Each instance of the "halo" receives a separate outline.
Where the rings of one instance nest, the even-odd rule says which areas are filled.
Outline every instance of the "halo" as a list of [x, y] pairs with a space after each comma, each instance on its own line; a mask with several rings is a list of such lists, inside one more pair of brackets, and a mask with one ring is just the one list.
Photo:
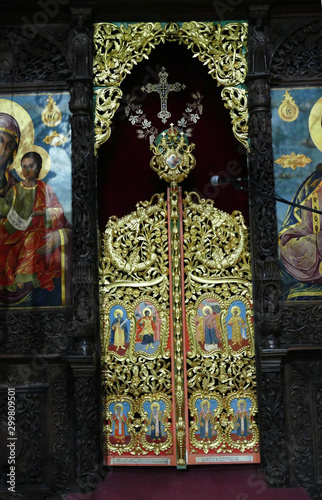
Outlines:
[[237, 405], [239, 409], [240, 408], [240, 404], [243, 403], [244, 403], [245, 408], [247, 407], [247, 403], [245, 399], [240, 399], [237, 401]]
[[22, 171], [21, 164], [21, 160], [24, 154], [28, 152], [37, 152], [42, 158], [42, 167], [40, 171], [38, 179], [43, 179], [47, 175], [49, 171], [51, 166], [51, 162], [50, 157], [47, 151], [43, 148], [39, 146], [35, 145], [31, 145], [26, 149], [18, 148], [18, 152], [13, 163], [10, 165], [9, 170], [15, 169], [20, 178], [24, 178]]
[[153, 402], [151, 405], [151, 409], [154, 409], [152, 408], [157, 407], [158, 411], [160, 408], [160, 404], [156, 402]]
[[212, 308], [209, 306], [204, 306], [202, 310], [204, 315], [205, 315], [208, 313], [205, 311], [209, 310], [211, 314], [212, 312]]
[[120, 313], [121, 317], [123, 317], [123, 311], [120, 309], [116, 309], [114, 312], [114, 317], [116, 318], [118, 313]]
[[20, 130], [20, 140], [18, 148], [27, 152], [34, 143], [35, 134], [34, 130], [34, 126], [31, 118], [28, 112], [20, 105], [11, 100], [0, 98], [0, 111], [8, 114], [12, 116], [17, 120]]
[[201, 408], [203, 408], [204, 404], [207, 404], [208, 410], [210, 407], [210, 402], [207, 400], [203, 400], [201, 403]]
[[313, 106], [310, 113], [308, 122], [310, 135], [313, 142], [318, 149], [322, 152], [322, 125], [321, 121], [322, 111], [322, 97], [320, 97]]
[[117, 407], [118, 407], [122, 408], [121, 409], [122, 412], [123, 410], [124, 409], [122, 404], [120, 403], [115, 404], [115, 407], [114, 407], [116, 411]]
[[241, 310], [239, 306], [233, 306], [231, 309], [231, 313], [234, 314], [234, 310], [237, 310], [238, 311], [238, 315], [242, 314], [241, 313]]
[[152, 309], [148, 307], [147, 306], [144, 310], [143, 308], [143, 314], [145, 315], [147, 311], [149, 311], [151, 315], [152, 313]]

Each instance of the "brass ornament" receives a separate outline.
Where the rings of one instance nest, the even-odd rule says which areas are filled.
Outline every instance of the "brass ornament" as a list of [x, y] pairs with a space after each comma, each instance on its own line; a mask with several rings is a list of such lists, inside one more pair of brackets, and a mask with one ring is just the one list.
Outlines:
[[61, 111], [54, 100], [51, 95], [49, 95], [46, 106], [45, 107], [41, 114], [41, 118], [44, 124], [49, 127], [53, 127], [58, 126], [62, 119], [62, 113]]
[[[134, 65], [147, 58], [151, 52], [160, 42], [173, 41], [185, 44], [200, 61], [208, 66], [209, 74], [221, 85], [226, 88], [223, 97], [228, 104], [234, 133], [238, 140], [247, 147], [247, 106], [247, 91], [239, 86], [244, 84], [247, 71], [247, 40], [248, 28], [247, 23], [235, 22], [224, 24], [207, 23], [191, 21], [180, 24], [174, 23], [168, 23], [162, 26], [161, 23], [137, 23], [117, 26], [111, 23], [99, 23], [94, 25], [94, 44], [95, 48], [94, 65], [94, 86], [99, 88], [95, 89], [96, 100], [95, 111], [95, 151], [109, 138], [111, 121], [118, 107], [122, 92], [119, 87], [126, 75], [130, 73]], [[232, 92], [230, 88], [239, 88]]]
[[61, 146], [67, 142], [68, 138], [62, 134], [57, 132], [58, 131], [53, 131], [52, 133], [46, 136], [43, 140], [45, 143], [53, 147]]
[[245, 281], [248, 288], [251, 283], [250, 254], [248, 248], [248, 232], [242, 214], [236, 210], [230, 215], [221, 211], [215, 207], [212, 200], [201, 199], [197, 193], [186, 193], [183, 201], [185, 222], [185, 259], [193, 259], [187, 270], [188, 283], [198, 278], [203, 283], [216, 279], [240, 282]]
[[236, 139], [249, 151], [248, 136], [248, 107], [247, 94], [245, 88], [239, 87], [226, 87], [221, 91], [221, 95], [224, 101], [224, 106], [229, 110], [233, 129], [233, 133]]
[[186, 87], [185, 85], [178, 82], [174, 84], [168, 83], [167, 78], [169, 76], [164, 67], [162, 67], [158, 75], [159, 77], [159, 83], [154, 85], [150, 83], [140, 89], [148, 93], [154, 92], [158, 92], [160, 97], [161, 103], [161, 111], [156, 115], [161, 119], [162, 123], [166, 123], [168, 119], [171, 115], [167, 108], [167, 101], [169, 92], [172, 91], [178, 92]]
[[159, 177], [169, 182], [171, 186], [175, 186], [185, 178], [186, 178], [191, 170], [195, 167], [196, 161], [194, 157], [191, 153], [195, 146], [193, 143], [189, 145], [187, 140], [182, 131], [181, 132], [171, 124], [167, 132], [162, 132], [160, 142], [156, 141], [156, 145], [152, 144], [150, 147], [154, 155], [151, 160], [150, 163], [151, 168], [158, 173]]
[[95, 149], [97, 150], [105, 141], [109, 139], [111, 132], [111, 126], [114, 115], [120, 104], [120, 100], [122, 96], [122, 92], [116, 85], [111, 87], [95, 89], [94, 91], [95, 101]]
[[[135, 97], [128, 95], [123, 99], [127, 104], [124, 111], [130, 123], [137, 127], [137, 139], [149, 139], [150, 144], [153, 144], [159, 133], [158, 129], [148, 120], [146, 114], [143, 112], [142, 105], [135, 102]], [[201, 117], [203, 110], [203, 106], [201, 103], [203, 97], [198, 91], [191, 94], [194, 102], [186, 103], [185, 111], [183, 112], [181, 117], [177, 122], [176, 126], [182, 131], [186, 133], [187, 137], [192, 134], [190, 127], [194, 125]]]
[[165, 218], [168, 210], [162, 194], [153, 196], [150, 202], [142, 202], [137, 204], [137, 210], [121, 219], [112, 216], [108, 221], [102, 240], [102, 248], [103, 256], [100, 271], [103, 289], [112, 291], [119, 286], [129, 285], [134, 286], [151, 286], [156, 278], [164, 282], [167, 276], [166, 260], [167, 250], [167, 232]]
[[298, 117], [299, 113], [299, 109], [294, 99], [287, 90], [284, 95], [284, 98], [278, 109], [278, 113], [280, 117], [283, 121], [290, 122], [295, 121]]
[[169, 219], [171, 266], [170, 270], [172, 294], [172, 310], [173, 337], [174, 353], [173, 351], [174, 365], [175, 397], [176, 435], [177, 463], [179, 467], [186, 467], [186, 436], [185, 413], [184, 373], [183, 366], [184, 353], [183, 350], [183, 341], [182, 300], [183, 296], [181, 268], [182, 257], [180, 215], [180, 192], [178, 186], [174, 186], [168, 189], [169, 207]]
[[302, 168], [312, 161], [313, 160], [305, 156], [307, 155], [301, 154], [296, 154], [293, 152], [289, 155], [283, 155], [274, 162], [280, 165], [284, 168], [291, 168], [293, 171], [297, 168]]

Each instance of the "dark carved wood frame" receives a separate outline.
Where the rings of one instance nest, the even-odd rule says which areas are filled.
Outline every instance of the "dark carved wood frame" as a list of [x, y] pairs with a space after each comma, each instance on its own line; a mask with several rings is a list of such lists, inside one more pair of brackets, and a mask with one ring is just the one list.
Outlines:
[[322, 450], [320, 409], [321, 405], [321, 351], [322, 342], [321, 327], [322, 301], [292, 304], [282, 302], [277, 243], [277, 227], [275, 203], [252, 190], [254, 180], [266, 192], [274, 196], [274, 165], [272, 143], [270, 97], [271, 87], [321, 84], [321, 37], [322, 19], [303, 17], [270, 19], [268, 5], [260, 7], [254, 5], [250, 12], [249, 65], [248, 81], [249, 101], [249, 131], [251, 150], [249, 161], [252, 249], [255, 311], [255, 330], [257, 338], [257, 352], [259, 376], [260, 428], [262, 464], [268, 484], [275, 487], [298, 486], [305, 487], [313, 499], [321, 498], [321, 468], [320, 464]]
[[[6, 410], [7, 386], [15, 386], [17, 391], [17, 427], [20, 437], [17, 462], [22, 481], [17, 483], [16, 491], [25, 499], [63, 498], [69, 492], [95, 490], [106, 471], [101, 461], [101, 450], [98, 283], [98, 265], [96, 206], [96, 165], [93, 153], [92, 84], [92, 23], [90, 2], [83, 2], [83, 7], [70, 9], [72, 22], [39, 28], [35, 25], [31, 36], [20, 26], [2, 27], [0, 38], [0, 52], [9, 56], [0, 62], [0, 92], [10, 94], [18, 91], [69, 90], [72, 133], [73, 204], [73, 256], [72, 307], [64, 312], [17, 312], [9, 310], [0, 314], [0, 385], [2, 416]], [[281, 303], [277, 247], [277, 228], [274, 202], [260, 197], [250, 184], [251, 223], [259, 396], [262, 464], [269, 484], [276, 487], [304, 485], [314, 499], [321, 495], [322, 472], [317, 462], [321, 459], [321, 363], [319, 359], [322, 344], [320, 323], [322, 311], [321, 303], [295, 306]], [[270, 19], [268, 7], [258, 8], [258, 2], [250, 3], [249, 73], [247, 82], [249, 97], [249, 132], [251, 151], [249, 157], [249, 177], [264, 189], [274, 194], [274, 173], [271, 134], [270, 89], [272, 85], [321, 82], [321, 66], [319, 59], [321, 21], [316, 19]], [[4, 468], [1, 473], [0, 498], [11, 498], [3, 481]], [[308, 71], [304, 64], [308, 56], [316, 62]], [[313, 466], [309, 469], [298, 466], [305, 461]], [[312, 53], [305, 42], [309, 36], [311, 41]], [[32, 424], [32, 432], [27, 431], [27, 426]], [[5, 422], [3, 415], [0, 424]]]
[[[70, 7], [70, 24], [28, 25], [2, 27], [0, 38], [0, 51], [5, 57], [0, 63], [0, 91], [9, 95], [22, 91], [70, 91], [70, 101], [72, 140], [72, 208], [73, 233], [72, 276], [72, 306], [62, 312], [38, 310], [21, 312], [8, 309], [0, 314], [0, 355], [2, 368], [0, 373], [1, 415], [1, 442], [6, 440], [7, 387], [16, 387], [16, 422], [18, 437], [16, 468], [16, 493], [29, 500], [65, 498], [66, 493], [79, 491], [88, 492], [96, 489], [107, 471], [101, 461], [100, 403], [98, 280], [98, 246], [96, 212], [96, 165], [93, 152], [92, 67], [92, 23], [90, 7], [74, 8]], [[16, 498], [9, 493], [6, 475], [8, 465], [2, 456], [1, 469], [0, 497]]]

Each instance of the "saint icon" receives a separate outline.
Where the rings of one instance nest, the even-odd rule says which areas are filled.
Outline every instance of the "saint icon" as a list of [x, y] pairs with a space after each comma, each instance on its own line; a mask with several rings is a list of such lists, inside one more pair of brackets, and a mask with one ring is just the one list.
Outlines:
[[163, 418], [163, 414], [161, 410], [160, 409], [160, 404], [157, 402], [153, 402], [151, 405], [151, 413], [149, 419], [149, 423], [148, 434], [151, 441], [161, 441], [163, 436], [163, 424], [162, 420]]
[[207, 351], [210, 351], [218, 347], [221, 340], [220, 307], [217, 303], [209, 303], [212, 305], [204, 305], [201, 310], [199, 309], [196, 317], [195, 318], [196, 324], [197, 340], [202, 347]]
[[[127, 323], [129, 320], [126, 316], [126, 312], [124, 318], [124, 311], [120, 308], [116, 308], [114, 311], [114, 319], [111, 325], [110, 340], [110, 345], [109, 349], [118, 352], [127, 349], [129, 342], [129, 333]], [[110, 312], [113, 313], [113, 310]]]
[[210, 402], [207, 400], [203, 400], [201, 403], [201, 410], [199, 413], [199, 433], [200, 439], [212, 439], [216, 433], [213, 424], [212, 420], [213, 418], [213, 414], [210, 408]]
[[155, 352], [160, 343], [160, 329], [161, 321], [158, 312], [152, 303], [142, 302], [137, 307], [135, 311], [136, 321], [136, 342], [135, 351], [147, 351], [148, 354]]
[[229, 320], [227, 324], [231, 327], [231, 336], [229, 334], [231, 347], [235, 350], [237, 350], [244, 346], [248, 344], [247, 339], [246, 328], [246, 324], [245, 320], [241, 317], [241, 308], [235, 304], [231, 309], [231, 313], [232, 315]]
[[234, 430], [231, 435], [234, 440], [238, 440], [243, 438], [250, 440], [253, 434], [250, 427], [250, 419], [249, 412], [247, 406], [250, 407], [252, 403], [248, 398], [244, 399], [243, 398], [232, 401], [232, 406], [235, 410], [234, 421]]
[[115, 406], [115, 411], [113, 416], [113, 420], [114, 424], [113, 434], [112, 434], [117, 442], [121, 442], [125, 440], [126, 427], [126, 423], [127, 419], [124, 413], [124, 408], [122, 404], [118, 402]]
[[166, 159], [166, 161], [170, 169], [174, 169], [176, 168], [179, 163], [180, 165], [181, 160], [180, 156], [177, 155], [173, 153], [171, 153]]

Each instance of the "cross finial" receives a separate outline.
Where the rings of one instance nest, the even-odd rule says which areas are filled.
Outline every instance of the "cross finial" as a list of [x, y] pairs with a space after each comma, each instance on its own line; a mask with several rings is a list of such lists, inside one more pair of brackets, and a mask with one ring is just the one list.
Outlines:
[[174, 91], [178, 92], [186, 87], [185, 85], [177, 82], [173, 84], [168, 84], [167, 79], [168, 74], [163, 66], [158, 74], [159, 78], [159, 83], [154, 85], [149, 83], [144, 87], [141, 88], [141, 90], [150, 93], [154, 91], [158, 92], [160, 96], [161, 104], [161, 111], [157, 115], [164, 124], [171, 115], [171, 113], [167, 109], [167, 103], [168, 95], [170, 91]]

